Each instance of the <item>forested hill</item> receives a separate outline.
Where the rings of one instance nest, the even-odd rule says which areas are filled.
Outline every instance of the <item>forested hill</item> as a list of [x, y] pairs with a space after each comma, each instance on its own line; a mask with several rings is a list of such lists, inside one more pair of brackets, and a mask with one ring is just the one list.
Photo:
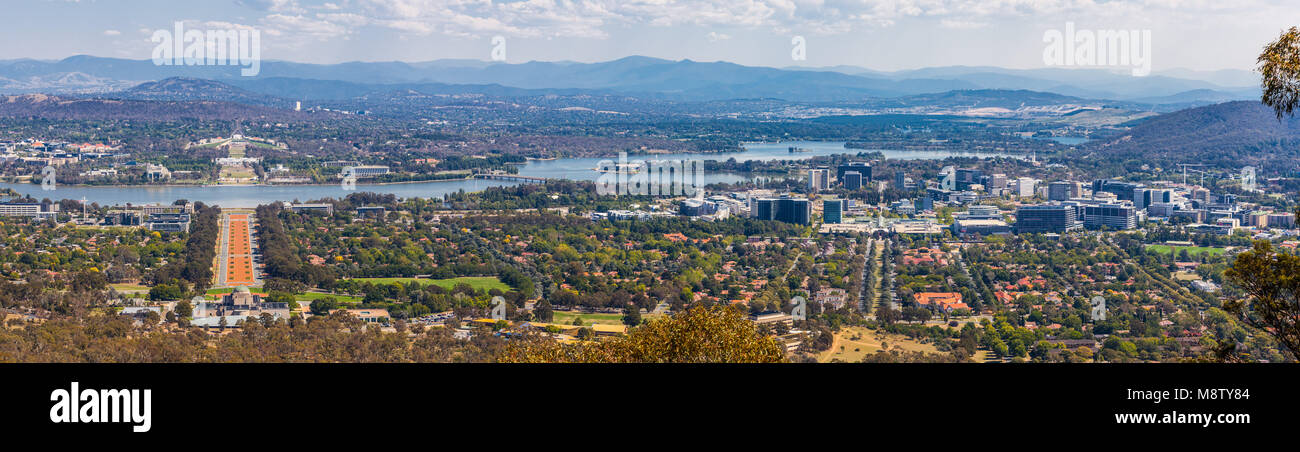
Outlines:
[[1182, 110], [1146, 119], [1127, 132], [1110, 139], [1096, 141], [1093, 150], [1122, 159], [1147, 158], [1154, 162], [1189, 163], [1203, 163], [1220, 168], [1237, 168], [1249, 165], [1267, 167], [1272, 172], [1281, 170], [1290, 171], [1300, 168], [1300, 118], [1277, 119], [1272, 109], [1256, 101], [1236, 101]]
[[208, 120], [255, 120], [303, 121], [321, 117], [303, 112], [227, 102], [201, 101], [157, 101], [67, 98], [40, 94], [0, 96], [0, 117], [37, 118], [64, 120], [102, 120], [106, 119], [147, 120], [203, 119]]

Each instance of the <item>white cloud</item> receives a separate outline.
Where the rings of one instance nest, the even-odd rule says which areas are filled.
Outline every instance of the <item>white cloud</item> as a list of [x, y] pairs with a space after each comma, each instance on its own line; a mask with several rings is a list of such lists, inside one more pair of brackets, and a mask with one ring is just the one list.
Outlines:
[[305, 8], [296, 0], [235, 0], [242, 5], [267, 12], [261, 22], [286, 34], [302, 34], [316, 38], [346, 35], [362, 27], [386, 28], [404, 34], [484, 37], [496, 35], [549, 38], [605, 38], [627, 27], [642, 26], [665, 28], [684, 26], [725, 27], [732, 29], [764, 29], [783, 34], [790, 33], [834, 35], [895, 26], [902, 21], [925, 21], [928, 25], [951, 29], [987, 28], [1001, 22], [1031, 20], [1049, 25], [1071, 21], [1097, 28], [1120, 28], [1158, 19], [1211, 26], [1219, 14], [1237, 17], [1265, 18], [1286, 12], [1289, 0], [1243, 0], [1236, 2], [1209, 0], [745, 0], [336, 0]]
[[297, 0], [236, 0], [236, 3], [253, 9], [278, 13], [290, 13], [299, 14], [307, 12], [304, 8], [300, 6]]
[[109, 29], [108, 30], [104, 30], [103, 33], [106, 36], [117, 36], [121, 35], [121, 32], [117, 30]]
[[942, 19], [940, 22], [940, 26], [944, 28], [955, 29], [972, 29], [983, 28], [989, 25], [987, 22], [962, 20], [956, 19]]
[[709, 41], [715, 42], [720, 41], [732, 39], [730, 35], [720, 33], [716, 32], [711, 32], [706, 36]]

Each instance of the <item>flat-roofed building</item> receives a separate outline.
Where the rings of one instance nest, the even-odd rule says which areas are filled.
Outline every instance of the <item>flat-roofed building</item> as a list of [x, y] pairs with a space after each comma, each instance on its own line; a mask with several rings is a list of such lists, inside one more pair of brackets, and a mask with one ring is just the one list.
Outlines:
[[1296, 222], [1294, 213], [1272, 213], [1267, 215], [1266, 223], [1267, 227], [1274, 228], [1293, 228], [1296, 226]]
[[793, 318], [791, 315], [778, 311], [773, 311], [769, 312], [766, 312], [749, 315], [750, 320], [759, 325], [783, 323], [792, 326], [793, 324]]
[[374, 177], [387, 174], [391, 171], [389, 166], [375, 165], [363, 165], [353, 167], [353, 174], [358, 178]]
[[843, 182], [849, 172], [856, 172], [860, 176], [859, 185], [863, 182], [872, 180], [872, 166], [867, 162], [851, 162], [837, 166], [836, 178]]
[[1064, 232], [1080, 228], [1082, 225], [1077, 216], [1077, 211], [1073, 206], [1050, 204], [1052, 205], [1039, 205], [1023, 206], [1017, 209], [1014, 229], [1015, 233], [1045, 233], [1050, 232], [1055, 233]]
[[56, 218], [58, 213], [58, 204], [53, 203], [19, 202], [6, 202], [0, 204], [0, 216], [30, 217], [39, 219]]
[[828, 169], [817, 168], [808, 170], [808, 189], [811, 191], [818, 191], [829, 190], [830, 186], [830, 175]]
[[1131, 204], [1114, 204], [1090, 205], [1084, 207], [1084, 227], [1090, 229], [1098, 229], [1107, 228], [1117, 230], [1124, 230], [1136, 228], [1137, 222], [1136, 209]]
[[864, 177], [859, 171], [848, 171], [843, 173], [841, 180], [845, 189], [852, 190], [858, 190], [862, 188]]
[[323, 213], [327, 215], [332, 215], [334, 207], [333, 204], [327, 203], [315, 203], [313, 204], [288, 204], [287, 207], [292, 211], [297, 213], [308, 212], [316, 212]]
[[986, 235], [1011, 234], [1011, 226], [1004, 221], [999, 219], [956, 219], [952, 227], [953, 235]]
[[823, 214], [824, 222], [830, 224], [837, 224], [843, 222], [843, 215], [846, 210], [844, 200], [825, 200], [823, 203]]
[[1080, 182], [1068, 181], [1057, 181], [1049, 184], [1048, 191], [1048, 199], [1052, 201], [1066, 201], [1074, 198], [1078, 198], [1082, 196], [1082, 188]]
[[769, 198], [757, 200], [756, 205], [755, 217], [761, 220], [770, 220], [798, 224], [811, 224], [811, 201], [807, 199], [783, 196], [779, 198]]
[[370, 323], [388, 323], [392, 317], [386, 309], [346, 309], [344, 310], [340, 310], [330, 311], [333, 312], [342, 311], [352, 315], [365, 322]]
[[187, 213], [154, 213], [147, 216], [144, 224], [146, 228], [152, 231], [171, 232], [188, 232], [191, 222], [191, 215]]

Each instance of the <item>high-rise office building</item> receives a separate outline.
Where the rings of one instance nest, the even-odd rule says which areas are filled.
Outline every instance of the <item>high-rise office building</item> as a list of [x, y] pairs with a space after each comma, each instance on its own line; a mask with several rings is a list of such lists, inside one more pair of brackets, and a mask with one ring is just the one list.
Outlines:
[[842, 223], [843, 213], [845, 210], [845, 200], [825, 200], [823, 203], [823, 214], [824, 222], [830, 224], [835, 224]]
[[956, 185], [956, 190], [969, 190], [971, 185], [982, 183], [982, 173], [979, 169], [967, 168], [955, 169]]
[[1084, 226], [1089, 229], [1095, 229], [1108, 228], [1118, 230], [1134, 229], [1137, 225], [1136, 210], [1134, 206], [1126, 204], [1108, 203], [1109, 204], [1089, 205], [1084, 207]]
[[762, 220], [768, 220], [799, 224], [811, 224], [811, 201], [807, 199], [795, 198], [784, 196], [779, 198], [766, 198], [757, 200], [755, 217]]
[[1016, 221], [1014, 228], [1016, 233], [1044, 233], [1048, 232], [1059, 233], [1079, 228], [1081, 225], [1076, 215], [1076, 210], [1073, 206], [1061, 205], [1034, 205], [1019, 207], [1016, 212]]
[[816, 191], [829, 190], [830, 186], [829, 173], [829, 169], [810, 169], [808, 172], [808, 187], [809, 191]]
[[1000, 195], [1007, 189], [1008, 183], [1007, 175], [1001, 173], [997, 173], [988, 177], [988, 181], [985, 190], [989, 193], [995, 195]]
[[1078, 182], [1068, 181], [1057, 181], [1049, 184], [1048, 189], [1048, 199], [1051, 201], [1066, 201], [1072, 199], [1082, 197], [1082, 188]]
[[900, 169], [895, 171], [894, 178], [894, 184], [896, 189], [902, 190], [907, 188], [907, 180], [906, 173]]
[[916, 209], [919, 211], [934, 211], [934, 199], [927, 197], [920, 197], [915, 203]]
[[863, 182], [872, 180], [872, 168], [868, 162], [851, 162], [849, 163], [838, 165], [836, 176], [842, 183], [846, 181], [846, 174], [849, 172], [856, 172], [860, 175], [862, 183]]
[[1016, 186], [1017, 190], [1016, 194], [1020, 197], [1034, 197], [1036, 185], [1038, 181], [1036, 179], [1025, 177], [1017, 178]]
[[863, 175], [856, 171], [849, 171], [844, 173], [842, 179], [844, 188], [851, 190], [857, 190], [861, 189], [863, 182]]
[[1114, 193], [1119, 200], [1133, 200], [1135, 191], [1139, 188], [1144, 187], [1144, 184], [1102, 179], [1098, 179], [1093, 182], [1092, 189], [1094, 193], [1103, 192]]
[[1156, 203], [1171, 203], [1173, 200], [1173, 194], [1172, 190], [1164, 189], [1154, 189], [1138, 188], [1134, 190], [1134, 195], [1132, 199], [1134, 206], [1137, 210], [1143, 210]]

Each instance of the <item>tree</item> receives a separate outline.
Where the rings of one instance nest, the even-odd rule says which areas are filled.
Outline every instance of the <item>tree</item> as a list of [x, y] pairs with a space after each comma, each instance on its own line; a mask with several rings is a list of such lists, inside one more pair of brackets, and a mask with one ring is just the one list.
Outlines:
[[161, 284], [151, 288], [149, 292], [149, 299], [154, 301], [171, 300], [182, 298], [183, 294], [183, 290], [176, 285], [168, 284]]
[[142, 324], [146, 327], [152, 327], [157, 324], [161, 319], [161, 315], [156, 311], [149, 310], [145, 314], [142, 320]]
[[187, 301], [183, 301], [178, 302], [173, 310], [175, 314], [181, 318], [187, 318], [192, 317], [193, 313], [193, 308], [191, 304]]
[[1279, 35], [1278, 39], [1268, 44], [1258, 58], [1258, 70], [1262, 75], [1262, 93], [1261, 102], [1273, 108], [1279, 121], [1286, 115], [1292, 115], [1295, 108], [1300, 102], [1300, 29], [1292, 27]]
[[626, 325], [631, 326], [636, 326], [641, 324], [642, 319], [639, 307], [630, 304], [624, 308], [624, 314], [621, 321]]
[[602, 342], [574, 344], [560, 344], [548, 338], [535, 338], [510, 342], [500, 358], [501, 362], [555, 363], [563, 362], [602, 363], [641, 363], [645, 362], [668, 363], [737, 363], [746, 362], [765, 363], [786, 362], [785, 349], [772, 338], [764, 335], [739, 311], [728, 306], [697, 306], [668, 318], [654, 320], [630, 331], [626, 336]]
[[534, 318], [539, 321], [548, 323], [552, 322], [554, 315], [553, 309], [548, 301], [544, 300], [540, 300], [534, 305], [533, 314]]
[[338, 308], [338, 302], [332, 297], [323, 297], [310, 303], [309, 307], [312, 314], [321, 316], [328, 315], [331, 310]]
[[[1232, 314], [1245, 323], [1270, 335], [1288, 350], [1293, 358], [1300, 357], [1300, 298], [1300, 257], [1293, 254], [1274, 252], [1270, 243], [1266, 241], [1258, 241], [1252, 250], [1239, 254], [1231, 268], [1224, 273], [1229, 282], [1241, 288], [1249, 297], [1224, 301], [1224, 310]], [[1225, 354], [1222, 359], [1231, 359]]]

